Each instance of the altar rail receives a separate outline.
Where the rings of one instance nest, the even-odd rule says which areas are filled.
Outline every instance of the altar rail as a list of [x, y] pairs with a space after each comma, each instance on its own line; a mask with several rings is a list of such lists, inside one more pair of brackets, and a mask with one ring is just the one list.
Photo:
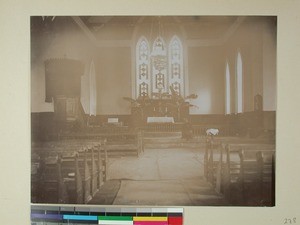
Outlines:
[[182, 127], [183, 123], [150, 123], [148, 124], [142, 128], [144, 131], [153, 132], [177, 132], [182, 130]]
[[[235, 133], [233, 129], [229, 126], [224, 126], [206, 125], [192, 125], [191, 128], [194, 136], [206, 136], [206, 130], [212, 128], [218, 129], [219, 131], [219, 136], [235, 136]], [[143, 127], [142, 130], [152, 132], [178, 132], [182, 131], [184, 123], [180, 123], [178, 122], [176, 123], [150, 123]]]
[[112, 124], [108, 124], [104, 126], [89, 126], [88, 128], [88, 132], [93, 134], [94, 133], [126, 133], [131, 132], [130, 128], [127, 126], [119, 126]]

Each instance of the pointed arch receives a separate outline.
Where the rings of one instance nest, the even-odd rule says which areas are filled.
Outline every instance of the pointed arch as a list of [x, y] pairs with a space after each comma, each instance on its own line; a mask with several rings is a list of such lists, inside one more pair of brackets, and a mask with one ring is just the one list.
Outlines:
[[96, 116], [97, 102], [97, 93], [96, 80], [95, 67], [94, 62], [92, 59], [90, 66], [89, 74], [90, 92], [90, 110], [89, 108], [90, 115], [92, 115]]
[[135, 78], [136, 82], [135, 89], [136, 89], [135, 94], [136, 98], [148, 96], [151, 97], [159, 92], [166, 93], [170, 93], [170, 85], [181, 96], [185, 96], [185, 81], [183, 59], [184, 58], [183, 51], [183, 46], [181, 40], [175, 34], [168, 43], [159, 35], [150, 45], [148, 41], [144, 36], [140, 37], [136, 45], [136, 65], [135, 63], [136, 71]]
[[176, 92], [180, 95], [184, 95], [184, 83], [183, 62], [183, 49], [182, 44], [179, 38], [175, 35], [176, 36], [173, 36], [169, 44], [169, 86], [172, 86]]
[[152, 89], [152, 93], [163, 92], [167, 92], [169, 88], [168, 87], [168, 80], [167, 75], [168, 71], [167, 64], [167, 52], [166, 43], [164, 39], [160, 36], [158, 36], [154, 41], [151, 55], [153, 60], [151, 67], [152, 73], [152, 78], [153, 82]]
[[239, 50], [237, 55], [236, 62], [236, 112], [238, 113], [242, 113], [243, 111], [243, 66], [242, 57], [240, 52]]
[[136, 47], [136, 96], [148, 96], [150, 91], [151, 80], [150, 73], [150, 47], [147, 39], [143, 36], [138, 40]]
[[159, 36], [154, 40], [152, 50], [152, 55], [163, 55], [163, 56], [167, 55], [167, 51], [166, 44], [164, 40], [161, 36]]
[[225, 70], [225, 114], [230, 114], [231, 112], [231, 90], [230, 81], [231, 83], [230, 73], [229, 64], [227, 60]]

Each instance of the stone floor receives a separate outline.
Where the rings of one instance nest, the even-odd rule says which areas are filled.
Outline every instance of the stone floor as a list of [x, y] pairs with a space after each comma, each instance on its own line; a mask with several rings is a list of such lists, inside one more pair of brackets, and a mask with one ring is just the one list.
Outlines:
[[179, 206], [206, 206], [227, 205], [222, 196], [217, 194], [212, 187], [203, 177], [203, 164], [204, 148], [180, 147], [174, 148], [146, 148], [144, 152], [138, 157], [126, 157], [109, 159], [108, 168], [108, 179], [107, 181], [89, 204], [114, 205], [126, 205]]

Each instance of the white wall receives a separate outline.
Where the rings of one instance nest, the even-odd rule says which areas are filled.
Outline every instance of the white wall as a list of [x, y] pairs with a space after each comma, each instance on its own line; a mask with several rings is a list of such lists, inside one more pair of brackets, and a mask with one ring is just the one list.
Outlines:
[[267, 111], [271, 111], [276, 110], [276, 98], [277, 94], [276, 89], [276, 35], [275, 37], [274, 32], [266, 23], [265, 29], [263, 35], [263, 83], [263, 110]]
[[[50, 41], [46, 33], [34, 38], [35, 41], [40, 43], [35, 43], [34, 47], [32, 48], [31, 53], [33, 57], [31, 65], [31, 112], [49, 112], [53, 111], [53, 103], [45, 103], [45, 68], [44, 64], [45, 60], [52, 58], [64, 58], [64, 57], [72, 59], [79, 60], [85, 64], [85, 74], [82, 74], [86, 76], [89, 71], [89, 67], [92, 56], [90, 50], [89, 52], [90, 46], [88, 40], [82, 32], [75, 27], [75, 29], [66, 29], [54, 35], [52, 34]], [[84, 89], [85, 85], [83, 85], [83, 87], [81, 99], [85, 110], [89, 108], [87, 106], [89, 99], [88, 91]], [[85, 81], [85, 77], [82, 77], [83, 81]]]

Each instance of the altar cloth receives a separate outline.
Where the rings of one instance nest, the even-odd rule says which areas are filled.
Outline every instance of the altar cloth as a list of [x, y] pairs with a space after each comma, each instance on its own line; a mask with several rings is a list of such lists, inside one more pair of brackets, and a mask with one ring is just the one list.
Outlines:
[[174, 123], [174, 118], [172, 117], [147, 117], [147, 123]]

